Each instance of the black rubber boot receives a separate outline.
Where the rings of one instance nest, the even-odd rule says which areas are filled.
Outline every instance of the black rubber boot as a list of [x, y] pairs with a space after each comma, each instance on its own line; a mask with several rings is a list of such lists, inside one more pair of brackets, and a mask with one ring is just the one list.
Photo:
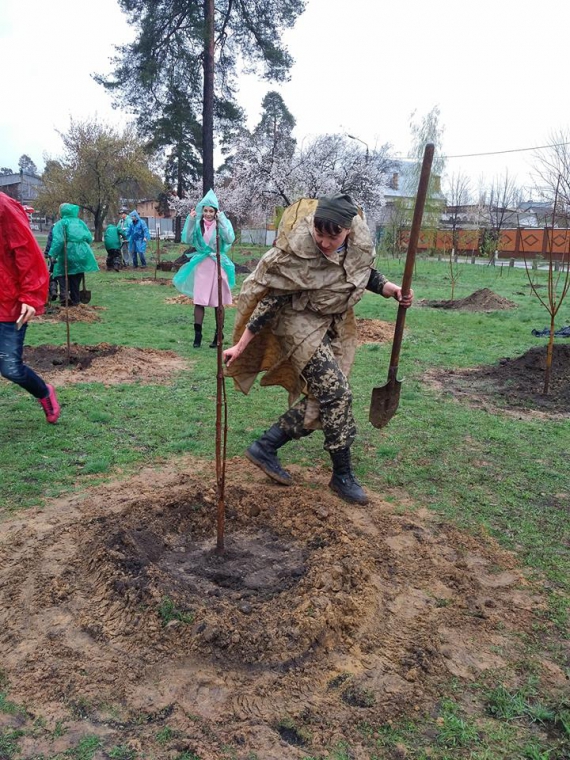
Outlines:
[[198, 348], [201, 346], [202, 336], [202, 325], [200, 324], [196, 324], [195, 322], [194, 326], [194, 330], [195, 334], [193, 345], [194, 348]]
[[291, 476], [281, 465], [276, 453], [278, 449], [291, 440], [290, 436], [282, 430], [279, 426], [275, 424], [247, 449], [245, 453], [247, 458], [266, 473], [273, 480], [284, 485], [291, 485], [293, 481]]
[[329, 486], [340, 498], [349, 503], [358, 504], [363, 506], [369, 504], [369, 499], [357, 480], [352, 471], [351, 464], [350, 449], [346, 448], [341, 450], [330, 453], [333, 465], [333, 474]]
[[210, 348], [217, 348], [218, 336], [217, 329], [214, 336], [214, 337], [212, 341], [209, 345]]

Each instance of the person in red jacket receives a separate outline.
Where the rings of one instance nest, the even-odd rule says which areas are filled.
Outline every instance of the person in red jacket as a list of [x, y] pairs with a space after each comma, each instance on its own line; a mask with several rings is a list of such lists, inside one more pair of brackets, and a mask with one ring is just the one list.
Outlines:
[[21, 386], [38, 400], [43, 409], [48, 423], [56, 423], [60, 413], [60, 408], [53, 386], [49, 385], [22, 361], [24, 340], [28, 323], [35, 315], [43, 313], [47, 298], [49, 275], [43, 255], [31, 231], [28, 218], [22, 206], [4, 193], [0, 192], [0, 373], [4, 378]]

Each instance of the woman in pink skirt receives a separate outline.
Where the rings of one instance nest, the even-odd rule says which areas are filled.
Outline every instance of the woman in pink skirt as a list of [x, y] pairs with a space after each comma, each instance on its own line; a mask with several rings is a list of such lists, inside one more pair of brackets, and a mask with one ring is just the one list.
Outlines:
[[[186, 220], [182, 234], [182, 241], [197, 249], [192, 259], [180, 269], [173, 279], [173, 283], [179, 291], [192, 298], [194, 302], [194, 348], [200, 347], [202, 339], [202, 325], [206, 306], [218, 308], [218, 290], [216, 252], [216, 236], [219, 235], [219, 245], [222, 270], [222, 307], [232, 303], [231, 289], [235, 284], [235, 267], [227, 254], [236, 237], [231, 223], [224, 213], [219, 211], [219, 203], [214, 191], [210, 190], [190, 213]], [[216, 333], [210, 347], [216, 348], [218, 335], [216, 326]]]

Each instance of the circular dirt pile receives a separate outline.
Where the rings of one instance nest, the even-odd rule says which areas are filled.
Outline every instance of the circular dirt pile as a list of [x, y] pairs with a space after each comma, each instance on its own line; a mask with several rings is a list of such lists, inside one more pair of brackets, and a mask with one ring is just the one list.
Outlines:
[[73, 343], [70, 347], [69, 361], [66, 346], [42, 345], [34, 347], [26, 346], [24, 350], [24, 361], [54, 386], [59, 387], [72, 383], [80, 383], [98, 382], [109, 385], [138, 382], [149, 384], [168, 381], [175, 372], [188, 368], [187, 362], [173, 352], [153, 349], [142, 349], [101, 343], [93, 346], [86, 346]]
[[106, 705], [120, 706], [122, 735], [148, 750], [153, 747], [160, 715], [182, 735], [194, 737], [184, 746], [205, 759], [219, 758], [221, 745], [241, 746], [263, 758], [298, 758], [291, 745], [302, 745], [314, 755], [344, 738], [358, 748], [362, 720], [376, 726], [409, 711], [428, 709], [452, 675], [460, 682], [476, 680], [487, 669], [500, 668], [520, 657], [521, 633], [530, 630], [542, 600], [532, 595], [511, 556], [484, 537], [469, 537], [432, 515], [398, 515], [374, 493], [367, 509], [349, 507], [334, 497], [325, 486], [330, 473], [292, 469], [298, 483], [290, 488], [278, 487], [241, 459], [228, 463], [226, 490], [226, 553], [216, 554], [216, 496], [213, 473], [190, 459], [167, 471], [145, 470], [131, 480], [102, 486], [0, 525], [0, 641], [3, 671], [11, 686], [10, 698], [41, 706], [44, 715], [61, 717], [65, 707], [81, 705], [83, 728], [112, 724], [100, 717]]
[[82, 304], [72, 307], [67, 308], [54, 304], [48, 304], [44, 314], [34, 318], [34, 321], [42, 323], [71, 322], [84, 322], [91, 323], [100, 321], [101, 318], [99, 313], [106, 310], [105, 307], [93, 306]]
[[527, 411], [559, 415], [570, 415], [570, 345], [554, 344], [550, 384], [548, 396], [543, 393], [546, 368], [547, 346], [534, 347], [521, 356], [514, 358], [504, 358], [494, 365], [461, 370], [449, 370], [430, 374], [429, 378], [454, 396], [475, 406], [493, 404], [500, 408], [514, 410], [521, 412]]
[[131, 284], [146, 285], [172, 286], [172, 279], [158, 276], [157, 278], [151, 277], [132, 277], [112, 278], [115, 279], [120, 279], [122, 282]]
[[358, 339], [358, 344], [380, 343], [384, 343], [392, 341], [394, 334], [394, 325], [390, 323], [378, 320], [364, 319], [357, 319]]
[[450, 309], [469, 311], [491, 311], [504, 310], [516, 308], [516, 304], [508, 299], [500, 296], [485, 288], [473, 293], [465, 298], [459, 299], [439, 301], [431, 300], [426, 300], [420, 301], [419, 305], [435, 308]]
[[181, 294], [177, 296], [170, 297], [165, 300], [165, 303], [170, 304], [189, 305], [193, 305], [193, 300], [185, 295]]

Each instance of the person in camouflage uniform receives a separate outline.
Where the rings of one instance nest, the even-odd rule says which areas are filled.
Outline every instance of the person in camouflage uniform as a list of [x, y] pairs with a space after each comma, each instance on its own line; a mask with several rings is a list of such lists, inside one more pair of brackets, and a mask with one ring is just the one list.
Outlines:
[[261, 385], [279, 384], [289, 391], [291, 406], [270, 429], [247, 449], [246, 456], [274, 480], [285, 485], [292, 484], [292, 477], [281, 465], [276, 452], [290, 440], [301, 438], [322, 427], [325, 447], [332, 458], [333, 472], [329, 487], [346, 502], [366, 505], [369, 499], [352, 472], [350, 450], [356, 436], [356, 427], [352, 411], [352, 395], [347, 378], [355, 356], [357, 333], [353, 308], [367, 290], [395, 299], [406, 307], [412, 305], [413, 293], [403, 296], [400, 286], [390, 282], [373, 267], [374, 247], [367, 225], [359, 216], [357, 207], [348, 195], [337, 194], [314, 201], [301, 201], [286, 210], [273, 248], [265, 254], [244, 283], [238, 299], [233, 346], [224, 352], [226, 371], [241, 391], [248, 393], [258, 373], [265, 370]]

